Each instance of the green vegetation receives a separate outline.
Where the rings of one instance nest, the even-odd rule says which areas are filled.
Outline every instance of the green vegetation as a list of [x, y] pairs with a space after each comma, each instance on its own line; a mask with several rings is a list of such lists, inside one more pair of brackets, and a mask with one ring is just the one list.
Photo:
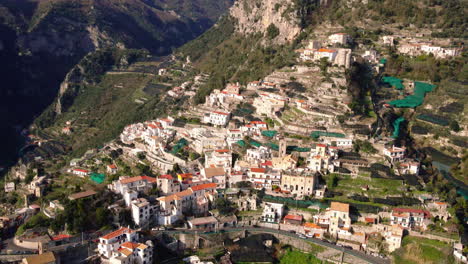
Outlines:
[[278, 29], [273, 23], [269, 25], [266, 32], [266, 36], [270, 39], [273, 39], [277, 37], [280, 33], [279, 29]]
[[354, 151], [360, 153], [374, 154], [378, 152], [377, 151], [369, 141], [365, 140], [360, 140], [358, 139], [354, 141], [353, 146]]
[[293, 250], [287, 250], [287, 251], [280, 259], [280, 264], [292, 264], [290, 263], [299, 264], [319, 264], [323, 262], [320, 260], [311, 253], [304, 253], [299, 251]]
[[395, 263], [454, 263], [453, 255], [451, 253], [451, 246], [441, 241], [422, 238], [416, 237], [407, 236], [403, 238], [402, 247], [393, 253], [393, 259]]
[[[379, 23], [379, 25], [386, 24], [399, 23], [401, 28], [408, 28], [412, 24], [419, 28], [436, 28], [440, 30], [432, 32], [432, 37], [448, 37], [467, 38], [467, 32], [463, 29], [467, 28], [467, 21], [464, 13], [459, 11], [464, 9], [465, 3], [463, 0], [444, 1], [436, 0], [417, 1], [411, 0], [370, 0], [365, 3], [355, 3], [352, 8], [346, 5], [341, 1], [334, 1], [326, 8], [317, 10], [318, 14], [311, 17], [312, 23], [317, 23], [321, 21], [328, 20], [335, 22], [345, 27], [354, 23], [358, 17], [360, 21], [368, 19]], [[382, 34], [384, 30], [380, 29], [375, 32]], [[302, 0], [302, 2], [310, 2], [312, 1]]]
[[236, 209], [235, 205], [228, 199], [226, 198], [218, 198], [215, 202], [216, 207], [221, 215], [231, 215], [235, 213]]

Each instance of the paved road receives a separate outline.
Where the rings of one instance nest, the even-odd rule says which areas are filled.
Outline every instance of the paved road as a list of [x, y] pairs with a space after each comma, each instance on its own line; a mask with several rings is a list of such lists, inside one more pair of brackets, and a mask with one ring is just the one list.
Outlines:
[[[364, 253], [363, 252], [345, 248], [314, 238], [301, 238], [294, 234], [283, 230], [279, 230], [266, 228], [243, 227], [245, 228], [226, 228], [221, 231], [227, 232], [244, 231], [242, 230], [261, 232], [275, 234], [279, 234], [289, 236], [297, 239], [301, 239], [309, 241], [318, 245], [338, 250], [350, 255], [356, 257], [369, 263], [378, 264], [389, 264], [391, 260], [372, 256]], [[198, 230], [179, 229], [175, 230], [155, 231], [158, 232], [173, 234], [184, 233], [193, 234], [198, 233], [202, 235], [204, 234], [207, 235], [217, 233], [215, 232], [208, 232], [202, 233]]]

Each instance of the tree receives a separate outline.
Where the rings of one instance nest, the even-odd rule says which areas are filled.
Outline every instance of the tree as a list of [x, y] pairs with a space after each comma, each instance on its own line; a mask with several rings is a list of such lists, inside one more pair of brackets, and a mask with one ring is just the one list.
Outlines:
[[319, 67], [323, 75], [325, 75], [327, 72], [328, 67], [330, 66], [330, 62], [329, 62], [328, 58], [324, 57], [326, 58], [321, 58], [319, 62]]
[[109, 211], [102, 207], [100, 207], [96, 209], [96, 223], [98, 226], [99, 227], [105, 226], [107, 223], [108, 225]]
[[449, 125], [451, 130], [455, 132], [459, 132], [461, 129], [458, 122], [456, 120], [452, 120]]
[[330, 178], [330, 186], [333, 187], [337, 187], [338, 185], [339, 179], [337, 175], [336, 174], [332, 174]]
[[273, 39], [277, 37], [280, 33], [279, 29], [272, 23], [268, 26], [267, 31], [267, 36], [269, 39]]
[[218, 210], [221, 215], [232, 215], [236, 210], [236, 209], [230, 200], [229, 200], [225, 198], [218, 198], [215, 203]]

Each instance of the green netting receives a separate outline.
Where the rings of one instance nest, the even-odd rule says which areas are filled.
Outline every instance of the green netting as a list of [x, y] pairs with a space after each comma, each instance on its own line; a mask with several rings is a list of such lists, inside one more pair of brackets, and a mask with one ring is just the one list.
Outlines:
[[[260, 147], [262, 144], [256, 141], [252, 140], [248, 143], [251, 145], [256, 147]], [[239, 146], [244, 147], [246, 146], [246, 144], [244, 140], [241, 140], [236, 142]]]
[[267, 143], [264, 145], [276, 151], [280, 150], [279, 149], [279, 145], [272, 143]]
[[262, 134], [264, 136], [272, 138], [279, 132], [272, 130], [265, 130], [267, 131], [262, 131], [261, 135]]
[[311, 148], [306, 148], [296, 147], [292, 150], [294, 151], [301, 152], [310, 152], [311, 150]]
[[252, 140], [250, 142], [251, 145], [256, 147], [260, 147], [262, 144], [256, 141]]
[[395, 120], [393, 124], [394, 130], [392, 137], [394, 138], [398, 138], [400, 131], [400, 126], [403, 121], [405, 121], [405, 118], [403, 117], [399, 117], [399, 118]]
[[386, 58], [381, 58], [379, 61], [380, 64], [386, 64], [387, 60]]
[[178, 153], [181, 149], [187, 145], [188, 145], [188, 141], [186, 139], [182, 138], [174, 145], [174, 147], [172, 149], [171, 153], [174, 154]]
[[442, 117], [425, 114], [420, 114], [422, 115], [418, 115], [417, 118], [418, 119], [429, 122], [435, 124], [443, 126], [447, 126], [449, 125], [449, 121], [446, 119]]
[[105, 175], [104, 174], [92, 173], [91, 172], [90, 179], [98, 184], [99, 184], [103, 183], [105, 179]]
[[388, 84], [394, 87], [398, 90], [402, 90], [404, 87], [402, 83], [402, 80], [398, 78], [389, 76], [386, 76], [382, 78], [382, 80], [383, 82]]
[[239, 146], [244, 147], [246, 146], [246, 144], [244, 140], [240, 140], [236, 142]]
[[340, 133], [325, 132], [321, 131], [314, 131], [311, 133], [311, 137], [315, 138], [319, 138], [320, 136], [329, 137], [345, 138], [346, 136], [344, 134]]
[[436, 86], [431, 84], [420, 82], [415, 82], [414, 94], [408, 96], [403, 99], [399, 100], [394, 100], [387, 103], [398, 108], [414, 108], [421, 105], [423, 103], [424, 99], [426, 93], [433, 91]]

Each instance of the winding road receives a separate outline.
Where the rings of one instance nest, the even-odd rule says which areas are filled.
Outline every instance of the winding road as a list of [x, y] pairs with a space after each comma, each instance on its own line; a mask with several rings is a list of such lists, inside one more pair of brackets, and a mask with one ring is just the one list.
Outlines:
[[300, 239], [305, 240], [311, 242], [320, 246], [331, 248], [345, 253], [360, 259], [366, 262], [374, 264], [387, 264], [391, 263], [389, 259], [385, 259], [369, 255], [362, 252], [338, 246], [315, 238], [301, 238], [297, 235], [283, 230], [279, 230], [261, 227], [257, 228], [253, 227], [249, 227], [237, 228], [228, 228], [222, 229], [217, 232], [208, 232], [202, 233], [198, 230], [182, 229], [172, 230], [156, 231], [152, 231], [156, 233], [177, 234], [193, 234], [197, 233], [203, 235], [207, 235], [219, 233], [226, 232], [251, 231], [267, 233], [272, 234], [279, 234], [291, 237], [296, 239]]

